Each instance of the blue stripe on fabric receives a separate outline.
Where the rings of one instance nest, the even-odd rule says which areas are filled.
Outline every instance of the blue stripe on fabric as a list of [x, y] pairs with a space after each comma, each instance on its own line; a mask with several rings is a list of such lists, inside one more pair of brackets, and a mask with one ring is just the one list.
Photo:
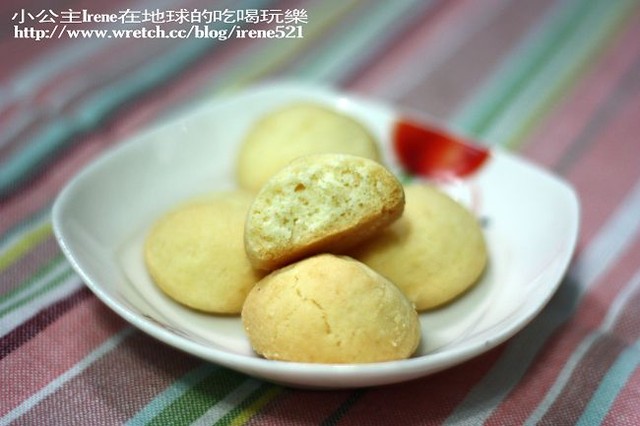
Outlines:
[[52, 123], [41, 132], [23, 149], [15, 153], [0, 170], [0, 196], [7, 194], [35, 172], [36, 166], [44, 161], [51, 155], [67, 144], [72, 136], [88, 130], [97, 125], [104, 116], [124, 101], [141, 93], [168, 78], [204, 52], [209, 45], [206, 40], [198, 40], [180, 46], [171, 53], [135, 72], [130, 76], [120, 80], [115, 84], [102, 89], [80, 105], [72, 117], [62, 118]]
[[[115, 40], [107, 38], [101, 39], [95, 38], [91, 43], [87, 43], [86, 40], [78, 40], [68, 45], [63, 49], [54, 50], [47, 54], [39, 58], [36, 62], [28, 64], [26, 68], [16, 76], [15, 80], [9, 83], [6, 88], [0, 87], [0, 108], [4, 106], [3, 104], [12, 98], [25, 96], [44, 82], [48, 81], [52, 76], [73, 66], [75, 62], [91, 54], [95, 54], [96, 49]], [[160, 9], [167, 7], [173, 4], [173, 0], [145, 0], [138, 3], [129, 5], [130, 10]], [[118, 23], [116, 28], [121, 29], [125, 28], [122, 23]], [[111, 29], [115, 27], [111, 26], [99, 27], [98, 28], [100, 29], [104, 28]]]
[[135, 426], [145, 424], [149, 422], [160, 412], [174, 401], [179, 398], [192, 388], [208, 377], [216, 370], [221, 367], [216, 365], [207, 363], [201, 365], [193, 369], [176, 381], [164, 391], [159, 394], [134, 416], [126, 422], [126, 426]]
[[[90, 39], [77, 39], [43, 55], [20, 70], [13, 79], [0, 88], [0, 110], [5, 108], [13, 102], [20, 101], [22, 109], [33, 108], [30, 104], [35, 102], [34, 98], [39, 90], [50, 80], [92, 55], [95, 57], [101, 50], [106, 50], [111, 43], [118, 39], [106, 38], [94, 38]], [[8, 144], [33, 122], [33, 118], [21, 112], [18, 118], [9, 122], [0, 134], [0, 147]], [[131, 10], [147, 10], [153, 8], [161, 9], [171, 5], [173, 0], [154, 1], [146, 0], [129, 6]], [[98, 26], [97, 29], [118, 29], [137, 28], [137, 24], [120, 23]]]
[[27, 217], [22, 217], [20, 222], [8, 230], [2, 235], [0, 235], [0, 252], [4, 251], [6, 246], [12, 244], [12, 240], [16, 239], [20, 234], [24, 233], [33, 228], [42, 224], [50, 219], [51, 204], [47, 204], [41, 209], [32, 214]]
[[[157, 85], [175, 75], [210, 49], [220, 43], [217, 39], [204, 39], [187, 41], [159, 59], [149, 63], [113, 84], [100, 90], [79, 106], [72, 117], [62, 118], [49, 125], [22, 150], [15, 153], [0, 170], [0, 198], [12, 192], [19, 185], [35, 173], [37, 166], [68, 143], [72, 136], [89, 130], [96, 126], [105, 115], [127, 100]], [[263, 0], [246, 1], [246, 8], [260, 8], [270, 2]]]
[[640, 364], [640, 341], [636, 341], [636, 343], [623, 351], [604, 377], [588, 404], [577, 423], [577, 425], [589, 426], [602, 423], [618, 395]]
[[525, 35], [502, 59], [498, 67], [452, 118], [449, 124], [451, 128], [460, 132], [477, 137], [481, 136], [487, 126], [495, 122], [512, 97], [520, 92], [522, 86], [533, 72], [539, 72], [539, 68], [546, 64], [546, 56], [553, 55], [556, 50], [562, 43], [557, 41], [558, 37], [567, 30], [568, 25], [587, 10], [582, 0], [560, 0], [552, 5], [539, 20], [540, 22]]

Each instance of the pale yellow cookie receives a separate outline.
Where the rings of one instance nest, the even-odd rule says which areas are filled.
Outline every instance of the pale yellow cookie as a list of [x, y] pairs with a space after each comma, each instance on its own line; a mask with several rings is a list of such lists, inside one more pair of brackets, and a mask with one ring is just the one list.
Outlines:
[[227, 314], [239, 314], [247, 294], [255, 283], [264, 275], [254, 270], [248, 260], [244, 251], [243, 234], [244, 219], [253, 197], [249, 192], [224, 192], [210, 199], [195, 201], [180, 207], [161, 218], [153, 227], [146, 239], [144, 252], [147, 269], [153, 280], [165, 293], [178, 302], [195, 309], [208, 312]]
[[378, 161], [380, 157], [377, 143], [365, 127], [353, 118], [330, 108], [316, 104], [301, 102], [287, 105], [266, 115], [250, 129], [242, 144], [237, 163], [237, 178], [241, 187], [257, 192], [269, 178], [294, 159], [304, 155], [335, 152], [361, 156]]
[[406, 205], [403, 216], [397, 221], [378, 235], [359, 246], [349, 254], [365, 263], [395, 283], [415, 305], [418, 310], [425, 310], [445, 304], [466, 291], [476, 282], [484, 270], [487, 260], [487, 254], [483, 233], [476, 218], [464, 207], [445, 194], [430, 186], [419, 184], [413, 184], [405, 187]]
[[420, 340], [420, 325], [417, 314], [412, 305], [397, 287], [362, 263], [346, 257], [323, 254], [303, 260], [271, 273], [254, 287], [247, 298], [242, 313], [243, 324], [252, 346], [257, 353], [269, 359], [313, 363], [365, 363], [404, 359], [410, 357], [416, 349]]
[[256, 269], [272, 270], [304, 257], [323, 252], [339, 252], [352, 246], [372, 235], [398, 218], [402, 213], [404, 202], [403, 188], [395, 176], [379, 163], [365, 158], [343, 154], [319, 154], [299, 158], [280, 171], [267, 182], [256, 196], [248, 212], [245, 227], [245, 248], [250, 261]]

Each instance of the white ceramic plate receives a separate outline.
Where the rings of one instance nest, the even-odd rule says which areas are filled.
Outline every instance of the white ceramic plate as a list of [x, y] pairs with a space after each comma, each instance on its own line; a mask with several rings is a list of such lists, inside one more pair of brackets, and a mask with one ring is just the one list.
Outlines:
[[381, 141], [388, 166], [399, 173], [400, 166], [391, 145], [391, 128], [401, 113], [393, 107], [325, 89], [291, 84], [278, 84], [255, 88], [240, 94], [210, 101], [172, 121], [123, 143], [91, 164], [74, 178], [60, 194], [53, 207], [53, 223], [56, 236], [66, 256], [90, 289], [108, 306], [132, 324], [163, 342], [209, 361], [270, 381], [298, 387], [339, 388], [379, 385], [403, 381], [431, 374], [453, 366], [491, 349], [519, 331], [543, 308], [558, 286], [575, 247], [579, 218], [579, 203], [573, 190], [563, 181], [520, 159], [493, 149], [488, 161], [472, 176], [444, 188], [486, 221], [485, 231], [491, 263], [480, 283], [456, 302], [440, 310], [421, 314], [423, 341], [415, 356], [407, 360], [371, 364], [337, 365], [296, 363], [265, 360], [253, 354], [238, 317], [223, 317], [196, 313], [173, 302], [154, 286], [144, 268], [141, 246], [146, 230], [158, 217], [179, 203], [192, 197], [234, 187], [234, 169], [237, 152], [243, 135], [259, 116], [281, 104], [304, 99], [328, 104], [358, 118]]

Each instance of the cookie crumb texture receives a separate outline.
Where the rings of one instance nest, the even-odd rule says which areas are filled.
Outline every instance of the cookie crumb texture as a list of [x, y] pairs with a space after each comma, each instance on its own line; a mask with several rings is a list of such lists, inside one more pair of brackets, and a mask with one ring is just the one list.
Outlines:
[[420, 325], [416, 311], [408, 300], [396, 286], [363, 264], [351, 258], [326, 254], [308, 258], [272, 273], [259, 282], [251, 291], [242, 310], [242, 319], [245, 330], [255, 351], [267, 359], [299, 362], [322, 363], [366, 363], [405, 359], [414, 353], [420, 341]]
[[395, 176], [379, 163], [360, 157], [342, 154], [321, 154], [299, 158], [269, 180], [256, 197], [248, 213], [245, 228], [245, 246], [249, 259], [255, 268], [272, 270], [303, 257], [323, 252], [339, 252], [369, 237], [401, 216], [404, 206], [404, 194], [402, 186]]

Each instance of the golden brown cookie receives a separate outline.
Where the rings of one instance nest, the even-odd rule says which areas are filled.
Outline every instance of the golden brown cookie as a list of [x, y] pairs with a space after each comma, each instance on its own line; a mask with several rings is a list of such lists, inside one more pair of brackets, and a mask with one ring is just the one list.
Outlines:
[[403, 216], [397, 221], [378, 235], [359, 246], [349, 254], [365, 263], [398, 285], [419, 311], [436, 307], [447, 303], [466, 291], [476, 282], [484, 270], [487, 260], [487, 253], [482, 231], [476, 218], [464, 207], [445, 194], [431, 186], [419, 184], [405, 186], [406, 205]]
[[403, 187], [395, 176], [379, 163], [360, 157], [342, 154], [319, 154], [299, 158], [280, 171], [267, 182], [256, 196], [249, 210], [245, 226], [245, 248], [250, 261], [256, 269], [272, 270], [303, 257], [323, 252], [339, 252], [363, 240], [394, 221], [401, 215], [404, 205]]
[[417, 314], [412, 305], [397, 287], [362, 263], [346, 257], [323, 254], [303, 260], [271, 273], [254, 287], [247, 298], [242, 313], [243, 325], [255, 351], [268, 359], [317, 363], [363, 363], [405, 359], [413, 354], [420, 341], [420, 325]]
[[254, 270], [246, 257], [243, 240], [244, 217], [253, 198], [250, 193], [237, 191], [218, 194], [211, 199], [195, 201], [180, 207], [161, 218], [153, 227], [146, 239], [144, 255], [147, 269], [153, 280], [165, 293], [178, 302], [195, 309], [212, 313], [235, 314], [240, 313], [245, 297], [256, 282], [264, 275]]
[[237, 176], [240, 187], [257, 192], [269, 178], [294, 159], [304, 155], [334, 152], [356, 155], [376, 160], [380, 158], [377, 144], [366, 128], [352, 117], [318, 104], [301, 102], [287, 105], [266, 115], [250, 129], [242, 144], [237, 163]]

